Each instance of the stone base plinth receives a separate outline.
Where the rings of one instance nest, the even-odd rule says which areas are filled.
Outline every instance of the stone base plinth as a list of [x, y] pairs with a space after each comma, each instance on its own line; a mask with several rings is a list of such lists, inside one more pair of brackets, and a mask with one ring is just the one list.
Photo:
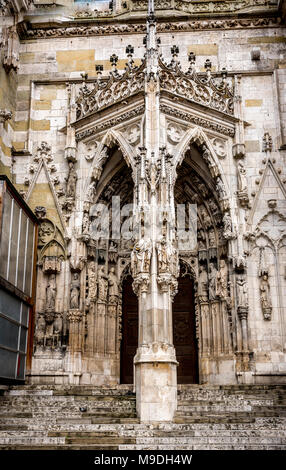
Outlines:
[[159, 360], [151, 357], [147, 359], [143, 357], [140, 359], [137, 354], [134, 361], [135, 367], [136, 406], [138, 416], [141, 422], [168, 421], [172, 421], [177, 407], [177, 363], [175, 359], [171, 360], [166, 356], [166, 361], [162, 356]]

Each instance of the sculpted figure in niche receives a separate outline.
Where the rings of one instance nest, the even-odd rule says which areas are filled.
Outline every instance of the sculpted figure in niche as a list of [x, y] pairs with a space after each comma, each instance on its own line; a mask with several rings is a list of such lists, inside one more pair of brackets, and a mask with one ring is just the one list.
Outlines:
[[216, 184], [216, 189], [218, 193], [219, 199], [224, 199], [226, 196], [226, 192], [222, 181], [220, 177], [217, 177]]
[[105, 273], [105, 269], [104, 266], [101, 266], [101, 267], [98, 274], [98, 299], [101, 301], [106, 301], [107, 297], [108, 283], [108, 279]]
[[56, 276], [55, 274], [51, 274], [49, 277], [48, 286], [47, 284], [46, 293], [46, 310], [53, 311], [55, 310], [55, 302], [57, 289], [56, 288]]
[[40, 315], [37, 322], [35, 334], [36, 344], [43, 347], [44, 346], [45, 334], [46, 324], [45, 319], [43, 315]]
[[82, 223], [83, 233], [86, 234], [89, 232], [89, 212], [85, 211], [83, 215], [83, 219]]
[[216, 286], [217, 270], [214, 264], [215, 263], [210, 263], [209, 270], [209, 299], [212, 300], [216, 300]]
[[207, 144], [203, 144], [202, 147], [202, 156], [208, 167], [212, 165], [212, 161], [211, 154], [209, 150], [206, 145]]
[[268, 273], [264, 273], [260, 280], [260, 297], [263, 314], [265, 319], [269, 320], [271, 318], [271, 314], [272, 306], [270, 294], [270, 286], [268, 278]]
[[109, 301], [113, 301], [117, 299], [119, 294], [119, 290], [117, 277], [115, 273], [115, 268], [113, 267], [111, 267], [108, 278], [109, 296]]
[[61, 345], [61, 337], [63, 329], [63, 323], [62, 316], [59, 314], [57, 314], [56, 318], [53, 324], [53, 332], [54, 344], [56, 347], [60, 347]]
[[200, 266], [199, 269], [199, 275], [198, 292], [198, 296], [201, 302], [202, 301], [207, 301], [208, 297], [208, 275], [206, 270], [204, 266]]
[[230, 214], [227, 211], [224, 215], [223, 220], [223, 226], [224, 224], [223, 233], [223, 237], [227, 239], [232, 237], [232, 223]]
[[227, 266], [225, 260], [220, 260], [220, 265], [218, 273], [217, 271], [216, 282], [216, 295], [222, 299], [224, 301], [227, 297], [228, 292], [227, 291], [227, 285], [228, 271]]
[[170, 242], [168, 246], [167, 247], [167, 256], [169, 261], [170, 269], [171, 274], [176, 277], [179, 275], [180, 268], [179, 263], [178, 252], [171, 242]]
[[80, 282], [79, 275], [78, 273], [74, 273], [73, 276], [73, 278], [71, 282], [70, 297], [70, 308], [73, 309], [78, 309], [79, 307], [80, 287]]
[[91, 301], [95, 301], [96, 300], [97, 292], [96, 272], [96, 265], [94, 261], [91, 261], [88, 266], [88, 287], [89, 291], [88, 292], [88, 296]]
[[238, 306], [245, 307], [248, 305], [247, 290], [247, 284], [246, 280], [244, 276], [238, 276], [236, 280], [237, 292], [238, 302]]
[[167, 241], [165, 237], [162, 237], [157, 243], [158, 263], [158, 268], [159, 272], [166, 272], [168, 269], [168, 260], [167, 245]]
[[199, 212], [201, 219], [203, 222], [205, 227], [209, 228], [212, 224], [211, 219], [205, 207], [204, 206], [200, 206]]
[[242, 192], [247, 192], [247, 183], [246, 170], [244, 166], [241, 162], [239, 162], [237, 167], [238, 169], [238, 190]]
[[214, 229], [211, 229], [208, 234], [209, 238], [209, 246], [211, 247], [215, 247], [216, 245], [216, 240], [215, 233]]
[[198, 235], [198, 250], [201, 251], [206, 250], [206, 236], [204, 230], [199, 230]]
[[76, 172], [74, 168], [74, 164], [73, 162], [69, 162], [69, 173], [67, 178], [66, 195], [69, 199], [69, 197], [74, 198], [75, 196], [76, 188], [77, 176]]
[[150, 263], [151, 255], [151, 241], [148, 239], [141, 238], [135, 245], [133, 250], [131, 254], [131, 265], [132, 271], [135, 275], [142, 272], [149, 272]]

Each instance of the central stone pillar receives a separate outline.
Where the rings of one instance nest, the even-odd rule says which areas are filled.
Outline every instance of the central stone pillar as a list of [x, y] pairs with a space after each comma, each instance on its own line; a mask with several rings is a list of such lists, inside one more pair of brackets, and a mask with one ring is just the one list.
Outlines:
[[138, 237], [132, 253], [131, 265], [134, 282], [133, 286], [139, 301], [139, 344], [134, 360], [137, 412], [141, 422], [164, 421], [172, 421], [177, 405], [177, 365], [172, 335], [172, 296], [176, 292], [178, 272], [178, 256], [175, 248], [173, 184], [173, 169], [170, 156], [166, 155], [164, 138], [160, 134], [160, 106], [159, 97], [160, 93], [158, 59], [159, 55], [153, 2], [149, 3], [147, 25], [146, 48], [145, 97], [144, 143], [136, 160], [136, 172], [134, 222], [138, 229]]
[[134, 282], [139, 298], [139, 346], [134, 360], [135, 372], [135, 379], [137, 406], [137, 412], [141, 422], [164, 421], [172, 421], [177, 407], [177, 363], [175, 354], [175, 350], [172, 344], [172, 312], [170, 299], [169, 284], [169, 279], [164, 280], [163, 295], [156, 287], [152, 289], [152, 280], [148, 294], [147, 292], [148, 283], [142, 283], [142, 278], [136, 278]]

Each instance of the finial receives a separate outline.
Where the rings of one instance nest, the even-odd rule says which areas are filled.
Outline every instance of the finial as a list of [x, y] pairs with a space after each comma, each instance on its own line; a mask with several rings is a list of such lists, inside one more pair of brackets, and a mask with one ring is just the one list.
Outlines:
[[103, 70], [103, 65], [101, 64], [96, 64], [95, 69], [97, 73], [98, 78], [100, 78], [102, 74]]
[[113, 70], [113, 71], [116, 75], [118, 72], [116, 67], [118, 60], [118, 56], [116, 54], [112, 54], [114, 55], [110, 56], [110, 62], [112, 66]]
[[129, 44], [126, 48], [126, 53], [128, 58], [129, 64], [133, 65], [133, 61], [132, 57], [134, 53], [134, 47], [130, 45]]
[[189, 63], [190, 61], [190, 66], [193, 68], [194, 65], [196, 60], [196, 57], [194, 52], [190, 52], [188, 57]]
[[206, 71], [210, 71], [211, 70], [212, 64], [210, 60], [211, 59], [207, 59], [204, 65], [204, 66], [206, 70]]
[[118, 61], [118, 56], [116, 54], [112, 54], [114, 55], [110, 56], [110, 63], [114, 66], [115, 64], [115, 67]]
[[84, 81], [86, 81], [88, 78], [88, 73], [84, 72], [80, 74]]
[[272, 150], [272, 138], [269, 132], [265, 132], [263, 138], [263, 151], [266, 152], [271, 152]]
[[134, 47], [130, 45], [129, 44], [126, 48], [126, 52], [129, 58], [129, 56], [133, 57], [132, 56], [134, 52]]
[[179, 52], [179, 47], [175, 45], [174, 44], [171, 48], [171, 53], [174, 61], [177, 61], [177, 57]]

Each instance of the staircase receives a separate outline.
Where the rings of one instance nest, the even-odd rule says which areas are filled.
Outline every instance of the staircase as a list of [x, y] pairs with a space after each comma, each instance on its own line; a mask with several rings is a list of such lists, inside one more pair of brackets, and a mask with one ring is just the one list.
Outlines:
[[112, 388], [79, 386], [25, 385], [0, 389], [0, 449], [59, 450], [67, 449], [80, 450], [248, 450], [286, 450], [286, 385], [245, 385], [223, 386], [178, 385], [178, 409], [173, 423], [160, 423], [146, 424], [140, 423], [136, 416], [136, 400], [130, 385], [119, 385]]

